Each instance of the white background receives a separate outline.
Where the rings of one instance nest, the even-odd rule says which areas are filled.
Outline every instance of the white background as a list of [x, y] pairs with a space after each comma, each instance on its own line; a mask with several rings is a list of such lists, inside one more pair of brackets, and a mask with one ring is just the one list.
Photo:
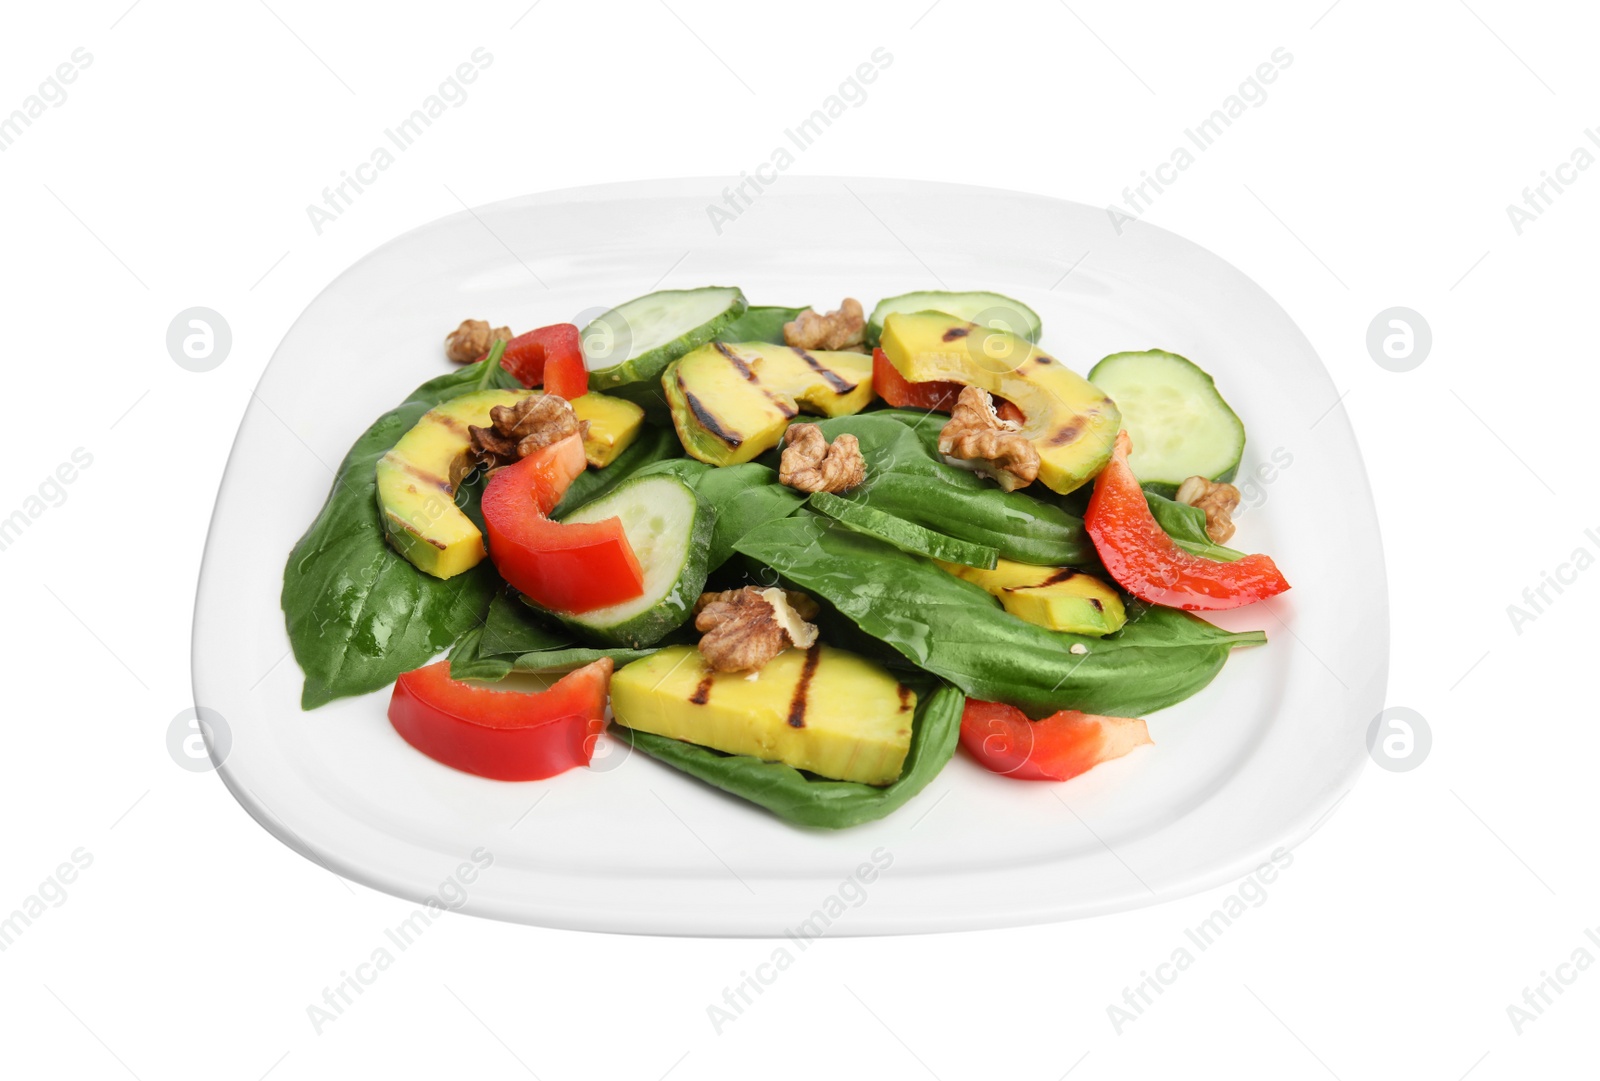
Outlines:
[[[1573, 955], [1600, 922], [1594, 708], [1578, 679], [1593, 668], [1595, 573], [1585, 570], [1518, 632], [1506, 609], [1583, 548], [1600, 555], [1600, 513], [1593, 505], [1595, 236], [1600, 169], [1584, 172], [1519, 234], [1506, 213], [1597, 126], [1592, 12], [1498, 0], [1153, 6], [1016, 0], [768, 5], [689, 0], [661, 2], [350, 6], [118, 0], [16, 11], [0, 39], [0, 116], [19, 105], [79, 46], [94, 60], [0, 156], [6, 232], [0, 254], [10, 346], [0, 518], [18, 508], [80, 446], [94, 461], [0, 558], [9, 695], [1, 781], [0, 915], [23, 902], [78, 848], [93, 862], [0, 957], [0, 1068], [14, 1074], [168, 1078], [472, 1075], [480, 1077], [1114, 1077], [1206, 1074], [1282, 1078], [1575, 1076], [1591, 1050], [1600, 971], [1561, 969], [1574, 983], [1519, 1034], [1506, 1008]], [[1386, 539], [1394, 642], [1390, 705], [1417, 709], [1432, 726], [1432, 754], [1412, 773], [1372, 770], [1245, 916], [1120, 1033], [1106, 1013], [1233, 889], [1078, 924], [947, 936], [818, 943], [719, 1035], [706, 1007], [772, 953], [773, 943], [606, 937], [445, 918], [319, 1035], [306, 1013], [415, 906], [344, 882], [290, 851], [249, 820], [213, 776], [177, 768], [164, 743], [169, 719], [188, 704], [190, 603], [211, 504], [234, 428], [274, 346], [299, 311], [340, 269], [396, 233], [473, 203], [598, 181], [750, 171], [878, 45], [895, 58], [861, 103], [800, 158], [793, 172], [923, 177], [1114, 203], [1280, 46], [1294, 57], [1266, 94], [1155, 201], [1146, 218], [1213, 249], [1264, 285], [1303, 327], [1333, 374], [1366, 452]], [[495, 59], [455, 107], [319, 236], [305, 210], [480, 45]], [[224, 313], [235, 339], [226, 362], [204, 375], [179, 369], [163, 343], [172, 316], [198, 304]], [[1414, 372], [1384, 371], [1365, 347], [1374, 314], [1402, 304], [1432, 324], [1433, 351]]]

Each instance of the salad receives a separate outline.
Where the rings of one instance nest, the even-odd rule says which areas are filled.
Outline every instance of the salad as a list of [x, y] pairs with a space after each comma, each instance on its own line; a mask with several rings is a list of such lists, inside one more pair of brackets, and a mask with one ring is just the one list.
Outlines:
[[519, 333], [468, 319], [445, 339], [452, 369], [425, 383], [368, 428], [343, 459], [325, 506], [289, 556], [281, 597], [290, 639], [304, 676], [303, 709], [392, 686], [388, 719], [409, 745], [452, 768], [500, 781], [537, 781], [589, 763], [606, 726], [640, 752], [801, 825], [838, 828], [880, 818], [909, 800], [958, 755], [1009, 779], [1061, 782], [1152, 742], [1144, 717], [1206, 687], [1236, 647], [1265, 643], [1264, 633], [1226, 631], [1193, 613], [1253, 604], [1289, 588], [1271, 558], [1228, 549], [1246, 429], [1203, 369], [1161, 349], [1113, 354], [1081, 376], [1040, 347], [1042, 322], [1024, 303], [996, 293], [915, 292], [864, 307], [848, 297], [836, 311], [750, 306], [737, 287], [657, 291], [611, 308], [586, 328], [564, 323]]

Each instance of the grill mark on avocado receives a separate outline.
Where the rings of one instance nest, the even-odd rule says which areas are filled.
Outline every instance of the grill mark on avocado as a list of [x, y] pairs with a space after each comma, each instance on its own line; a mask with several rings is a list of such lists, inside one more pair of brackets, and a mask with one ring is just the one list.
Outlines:
[[906, 712], [910, 710], [911, 706], [912, 690], [902, 683], [897, 685], [897, 693], [899, 700], [899, 712]]
[[742, 445], [743, 437], [738, 433], [727, 430], [718, 419], [700, 400], [696, 395], [687, 390], [680, 373], [677, 377], [679, 389], [684, 395], [687, 405], [699, 423], [711, 434], [732, 448]]
[[1104, 607], [1102, 601], [1097, 598], [1089, 598], [1089, 602], [1097, 612], [1104, 612]]
[[807, 710], [809, 689], [817, 668], [820, 657], [820, 642], [808, 648], [804, 664], [792, 698], [787, 718], [788, 726], [795, 728], [803, 728], [805, 715]]
[[465, 438], [469, 436], [468, 426], [460, 419], [450, 414], [433, 410], [428, 415], [429, 422], [446, 428], [454, 435]]
[[1049, 586], [1069, 580], [1081, 573], [1071, 568], [1061, 568], [1039, 584], [1039, 587]]
[[715, 342], [714, 346], [735, 368], [744, 379], [750, 382], [756, 382], [757, 378], [754, 372], [743, 358], [730, 349], [728, 345], [722, 342]]
[[835, 392], [842, 395], [854, 390], [856, 385], [845, 380], [835, 372], [825, 366], [804, 349], [799, 347], [791, 347], [792, 351], [823, 378]]
[[1075, 421], [1054, 433], [1047, 442], [1047, 446], [1060, 446], [1073, 441], [1081, 434], [1082, 426]]
[[1036, 362], [1040, 365], [1047, 365], [1053, 363], [1053, 358], [1047, 355], [1041, 353], [1035, 355]]
[[[714, 346], [734, 367], [745, 380], [755, 385], [767, 397], [769, 401], [786, 419], [794, 417], [797, 413], [797, 409], [787, 404], [767, 387], [761, 383], [758, 376], [746, 361], [722, 342], [714, 342]], [[738, 437], [731, 441], [730, 445], [737, 446], [742, 442], [742, 437]], [[696, 407], [691, 395], [691, 408]], [[678, 385], [683, 386], [680, 373]], [[701, 415], [697, 407], [697, 417]]]
[[402, 471], [423, 483], [447, 493], [453, 493], [453, 488], [446, 479], [424, 469], [409, 460], [395, 456], [388, 456], [387, 459], [392, 466], [398, 466]]
[[708, 671], [699, 682], [688, 700], [693, 704], [704, 705], [708, 703], [712, 686], [714, 681], [714, 673]]
[[952, 327], [944, 333], [942, 340], [945, 342], [951, 342], [963, 337], [967, 336], [970, 332], [969, 328], [961, 327]]

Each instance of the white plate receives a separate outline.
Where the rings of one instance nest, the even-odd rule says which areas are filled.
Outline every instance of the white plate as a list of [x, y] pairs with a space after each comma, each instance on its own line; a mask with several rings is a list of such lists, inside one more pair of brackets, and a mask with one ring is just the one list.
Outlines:
[[[1105, 211], [1036, 196], [934, 183], [785, 177], [716, 229], [710, 210], [737, 181], [714, 179], [623, 184], [527, 197], [452, 216], [410, 232], [361, 260], [320, 294], [284, 338], [242, 423], [218, 498], [200, 582], [194, 636], [195, 701], [224, 717], [233, 743], [219, 773], [248, 812], [288, 845], [346, 877], [415, 901], [434, 896], [474, 850], [493, 863], [467, 886], [464, 912], [556, 927], [646, 933], [777, 935], [834, 912], [829, 935], [939, 931], [1055, 920], [1145, 905], [1226, 881], [1307, 836], [1354, 782], [1366, 758], [1365, 727], [1383, 705], [1388, 649], [1387, 597], [1378, 527], [1360, 455], [1330, 379], [1305, 338], [1266, 293], [1218, 257], [1144, 223], [1113, 229]], [[1156, 744], [1065, 784], [1015, 782], [986, 773], [959, 754], [920, 796], [886, 820], [835, 833], [798, 829], [641, 755], [609, 757], [546, 782], [506, 785], [455, 772], [410, 749], [386, 723], [387, 691], [304, 713], [278, 601], [284, 558], [323, 502], [334, 466], [366, 425], [424, 380], [445, 370], [441, 338], [466, 316], [524, 328], [565, 320], [655, 289], [737, 283], [756, 304], [834, 306], [845, 293], [866, 301], [918, 288], [989, 289], [1019, 297], [1042, 315], [1046, 349], [1081, 372], [1110, 352], [1163, 346], [1210, 370], [1251, 433], [1240, 478], [1279, 461], [1271, 483], [1240, 481], [1249, 503], [1235, 544], [1272, 553], [1295, 587], [1277, 601], [1218, 616], [1217, 623], [1268, 630], [1270, 645], [1237, 652], [1210, 688], [1149, 720]], [[886, 871], [858, 876], [875, 851]]]

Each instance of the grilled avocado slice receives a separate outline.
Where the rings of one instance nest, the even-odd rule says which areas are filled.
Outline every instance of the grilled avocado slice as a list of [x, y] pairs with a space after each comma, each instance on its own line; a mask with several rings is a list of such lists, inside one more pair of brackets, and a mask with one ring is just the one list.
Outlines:
[[916, 695], [875, 662], [819, 643], [807, 650], [789, 649], [777, 655], [749, 679], [744, 672], [715, 673], [704, 666], [694, 646], [670, 646], [615, 672], [610, 686], [614, 716], [620, 725], [733, 754], [780, 762], [831, 779], [884, 786], [899, 778], [911, 741]]
[[1018, 407], [1025, 416], [1020, 431], [1034, 443], [1041, 457], [1039, 480], [1056, 493], [1070, 493], [1097, 475], [1110, 458], [1122, 417], [1111, 397], [1024, 338], [937, 312], [891, 313], [886, 317], [881, 343], [885, 356], [902, 377], [913, 382], [946, 381], [978, 386]]
[[1051, 630], [1103, 636], [1121, 629], [1127, 623], [1124, 602], [1116, 589], [1092, 575], [1069, 568], [1043, 567], [1002, 559], [989, 570], [939, 560], [939, 566], [948, 572], [980, 586], [1000, 601], [1005, 610], [1023, 620]]
[[395, 549], [421, 571], [445, 580], [476, 566], [486, 556], [481, 531], [455, 503], [455, 488], [469, 470], [466, 454], [470, 446], [468, 426], [489, 427], [492, 407], [513, 404], [535, 392], [520, 390], [482, 390], [451, 399], [429, 410], [377, 463], [377, 500], [386, 535]]
[[745, 463], [778, 444], [791, 420], [802, 411], [834, 417], [858, 412], [872, 400], [871, 358], [861, 353], [813, 351], [765, 342], [728, 343], [714, 342], [686, 355], [667, 369], [661, 381], [678, 435], [690, 456], [715, 466]]

